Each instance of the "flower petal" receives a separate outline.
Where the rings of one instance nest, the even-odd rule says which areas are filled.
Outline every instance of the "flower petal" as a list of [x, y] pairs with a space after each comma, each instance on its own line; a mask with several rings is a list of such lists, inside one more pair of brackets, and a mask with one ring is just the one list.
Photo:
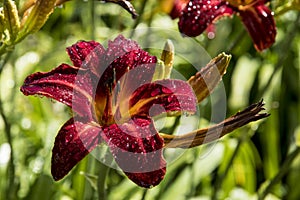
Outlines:
[[93, 41], [81, 41], [79, 42], [78, 42], [69, 47], [67, 47], [67, 51], [72, 62], [73, 62], [74, 66], [79, 68], [83, 65], [82, 64], [86, 59], [89, 54], [94, 51], [94, 50], [97, 46], [97, 51], [99, 52], [98, 56], [101, 56], [105, 51], [105, 50], [102, 45], [97, 42]]
[[152, 116], [157, 115], [163, 112], [182, 111], [194, 113], [196, 110], [196, 103], [197, 101], [194, 93], [190, 85], [184, 81], [178, 80], [172, 80], [164, 79], [166, 80], [161, 80], [148, 84], [143, 85], [139, 88], [131, 95], [129, 103], [131, 117], [136, 115], [140, 116], [144, 115], [149, 116], [149, 114]]
[[166, 170], [166, 162], [162, 156], [163, 140], [158, 134], [151, 120], [149, 119], [136, 118], [129, 122], [121, 125], [114, 124], [103, 129], [103, 138], [109, 146], [113, 155], [114, 155], [116, 162], [129, 178], [139, 186], [149, 188], [154, 186], [160, 183], [164, 177]]
[[84, 123], [77, 119], [75, 120], [72, 118], [66, 122], [60, 130], [58, 134], [55, 139], [55, 143], [52, 152], [52, 157], [51, 172], [53, 177], [56, 181], [62, 178], [81, 160], [90, 152], [96, 147], [96, 145], [100, 143], [100, 136], [101, 128], [93, 125], [89, 123]]
[[[115, 59], [108, 67], [105, 71], [101, 77], [100, 82], [101, 83], [106, 83], [106, 85], [108, 81], [115, 82], [119, 81], [122, 76], [131, 70], [136, 68], [141, 67], [146, 71], [138, 76], [133, 80], [152, 80], [152, 78], [155, 68], [155, 63], [157, 62], [157, 58], [154, 56], [149, 55], [149, 53], [140, 49], [138, 49], [126, 53], [120, 57]], [[126, 83], [130, 84], [132, 81]], [[137, 75], [139, 74], [134, 74]], [[127, 76], [126, 79], [128, 78]]]
[[129, 39], [127, 39], [122, 35], [118, 35], [113, 41], [109, 41], [108, 43], [108, 47], [106, 51], [107, 59], [106, 61], [108, 65], [117, 58], [122, 56], [128, 52], [141, 49], [137, 42]]
[[[147, 79], [151, 80], [154, 72], [155, 65], [153, 64], [157, 62], [157, 58], [155, 56], [151, 56], [148, 52], [142, 50], [136, 42], [132, 40], [126, 39], [121, 34], [113, 41], [109, 41], [108, 47], [106, 51], [106, 56], [107, 56], [106, 60], [102, 62], [102, 68], [100, 74], [101, 74], [101, 78], [99, 82], [99, 87], [103, 87], [104, 85], [111, 84], [112, 87], [114, 87], [113, 83], [117, 83], [117, 82], [125, 73], [134, 68], [147, 65], [146, 68], [149, 68], [140, 79], [144, 79], [147, 73]], [[152, 69], [154, 71], [151, 73]]]
[[84, 73], [77, 69], [66, 64], [63, 64], [49, 72], [44, 73], [38, 72], [31, 75], [26, 78], [22, 87], [21, 86], [21, 91], [26, 95], [40, 95], [44, 96], [49, 97], [65, 104], [73, 108], [74, 111], [83, 116], [88, 116], [90, 119], [93, 115], [91, 106], [92, 104], [93, 85], [91, 75], [87, 73]]
[[227, 2], [220, 0], [190, 0], [190, 1], [184, 9], [182, 14], [178, 23], [180, 32], [188, 36], [193, 37], [200, 35], [207, 27], [220, 17], [232, 15], [234, 13], [233, 9], [229, 6]]
[[270, 47], [275, 41], [276, 33], [276, 28], [273, 16], [273, 14], [270, 9], [266, 6], [265, 6], [263, 1], [260, 1], [258, 4], [243, 10], [239, 11], [240, 15], [241, 18], [251, 37], [254, 43], [255, 48], [259, 51], [261, 51], [265, 49]]
[[173, 6], [169, 14], [172, 19], [176, 19], [174, 18], [180, 17], [182, 11], [184, 7], [185, 7], [189, 0], [173, 0]]

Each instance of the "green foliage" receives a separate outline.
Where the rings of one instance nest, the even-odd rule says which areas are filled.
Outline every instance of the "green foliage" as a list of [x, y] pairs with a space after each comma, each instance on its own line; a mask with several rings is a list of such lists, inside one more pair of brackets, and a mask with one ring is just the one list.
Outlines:
[[[54, 139], [60, 127], [71, 116], [71, 111], [63, 105], [45, 98], [25, 97], [18, 91], [25, 77], [34, 72], [41, 71], [48, 71], [63, 62], [70, 63], [64, 48], [80, 40], [96, 40], [101, 43], [121, 32], [126, 36], [142, 34], [144, 42], [154, 44], [150, 37], [151, 33], [134, 33], [134, 27], [159, 27], [178, 31], [177, 22], [161, 11], [156, 1], [150, 0], [143, 6], [144, 1], [132, 1], [140, 16], [135, 22], [131, 16], [119, 6], [114, 4], [103, 4], [99, 2], [77, 0], [68, 2], [61, 7], [57, 8], [40, 31], [27, 37], [20, 43], [16, 45], [13, 51], [2, 55], [0, 62], [0, 199], [96, 199], [98, 195], [93, 187], [101, 175], [107, 199], [209, 199], [213, 197], [223, 199], [255, 199], [267, 190], [266, 196], [270, 199], [296, 199], [300, 197], [300, 192], [297, 187], [300, 176], [300, 160], [299, 156], [300, 136], [299, 131], [300, 109], [300, 14], [295, 11], [288, 11], [276, 17], [278, 33], [275, 44], [271, 48], [260, 53], [256, 52], [249, 37], [243, 30], [242, 24], [236, 17], [219, 21], [216, 26], [216, 37], [211, 40], [204, 34], [194, 39], [213, 57], [224, 51], [232, 54], [231, 62], [223, 81], [227, 98], [227, 116], [263, 98], [266, 103], [267, 110], [271, 115], [268, 119], [251, 124], [216, 142], [185, 151], [169, 149], [165, 152], [167, 159], [175, 155], [180, 155], [168, 165], [166, 177], [158, 187], [147, 190], [140, 188], [127, 179], [120, 171], [98, 166], [93, 156], [89, 155], [76, 166], [67, 177], [58, 182], [54, 182], [50, 174], [51, 151]], [[175, 53], [174, 68], [184, 77], [188, 77], [196, 71], [184, 58], [178, 58]], [[201, 114], [200, 127], [204, 121], [210, 120], [210, 105], [223, 100], [218, 98], [216, 102], [204, 101], [200, 106]], [[166, 119], [164, 132], [173, 132], [178, 124], [175, 118]], [[176, 43], [175, 48], [182, 51], [189, 49], [191, 55], [198, 54], [186, 43]], [[205, 59], [194, 61], [198, 70], [208, 62], [207, 55], [200, 55]], [[18, 26], [16, 24], [10, 29], [12, 35]], [[0, 25], [5, 22], [0, 12]], [[156, 56], [160, 57], [160, 53], [153, 51]], [[279, 173], [279, 178], [272, 182]], [[282, 8], [282, 3], [276, 8]]]

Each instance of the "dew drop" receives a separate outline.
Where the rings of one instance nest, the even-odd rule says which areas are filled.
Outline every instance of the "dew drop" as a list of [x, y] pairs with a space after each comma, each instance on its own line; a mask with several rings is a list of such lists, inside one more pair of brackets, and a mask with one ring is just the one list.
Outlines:
[[165, 87], [163, 87], [162, 90], [162, 92], [166, 94], [170, 94], [173, 93], [171, 90]]
[[169, 103], [173, 101], [174, 96], [172, 95], [167, 98], [167, 99]]
[[151, 94], [152, 97], [157, 96], [159, 93], [160, 95], [160, 89], [156, 89], [152, 91]]

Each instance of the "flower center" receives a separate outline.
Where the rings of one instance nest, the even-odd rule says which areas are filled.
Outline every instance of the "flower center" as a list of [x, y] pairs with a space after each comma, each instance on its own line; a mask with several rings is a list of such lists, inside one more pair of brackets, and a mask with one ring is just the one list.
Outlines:
[[105, 125], [110, 125], [114, 123], [114, 119], [115, 105], [113, 101], [112, 90], [112, 84], [105, 84], [104, 86], [102, 85], [96, 95], [94, 105], [97, 119], [100, 125], [104, 126]]

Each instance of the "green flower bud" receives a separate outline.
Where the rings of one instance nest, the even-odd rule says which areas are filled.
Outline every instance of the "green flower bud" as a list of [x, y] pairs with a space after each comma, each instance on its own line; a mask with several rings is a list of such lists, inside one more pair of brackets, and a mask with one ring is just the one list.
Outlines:
[[0, 18], [1, 23], [3, 23], [3, 32], [6, 28], [8, 31], [9, 35], [8, 35], [9, 37], [7, 41], [8, 43], [12, 43], [13, 44], [18, 35], [20, 28], [20, 22], [18, 14], [18, 11], [14, 1], [10, 0], [5, 0], [3, 6], [3, 15], [4, 17], [3, 22]]
[[170, 78], [171, 72], [173, 67], [174, 55], [174, 46], [171, 40], [167, 40], [165, 44], [164, 49], [162, 52], [160, 60], [158, 60], [158, 62], [156, 65], [156, 67], [154, 75], [152, 80], [155, 81], [155, 80], [166, 79]]
[[4, 26], [5, 22], [3, 12], [2, 13], [0, 9], [0, 41], [2, 41], [4, 33]]
[[47, 20], [49, 16], [53, 11], [56, 4], [56, 0], [37, 0], [33, 5], [33, 6], [27, 9], [24, 13], [21, 23], [21, 30], [20, 39], [27, 35], [31, 33], [37, 32], [45, 23]]

